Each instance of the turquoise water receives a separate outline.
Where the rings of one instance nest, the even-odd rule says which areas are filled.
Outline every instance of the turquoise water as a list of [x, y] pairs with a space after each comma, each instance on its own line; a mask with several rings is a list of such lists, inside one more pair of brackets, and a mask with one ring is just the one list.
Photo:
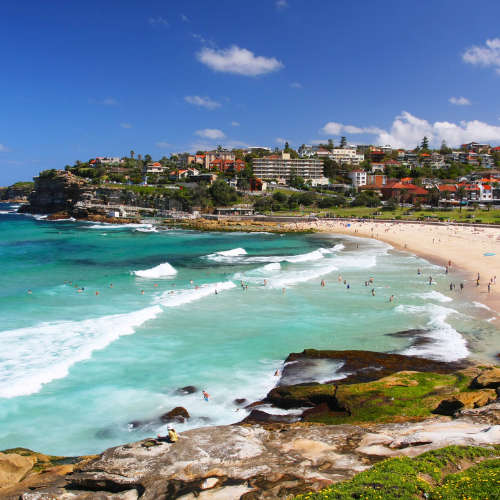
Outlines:
[[[377, 241], [329, 235], [286, 235], [251, 233], [202, 233], [181, 230], [155, 231], [146, 226], [119, 226], [69, 221], [52, 221], [11, 213], [11, 206], [1, 205], [0, 216], [0, 449], [21, 446], [57, 455], [96, 453], [111, 446], [137, 440], [166, 430], [157, 417], [177, 406], [186, 406], [192, 418], [177, 429], [233, 423], [246, 416], [245, 410], [236, 411], [234, 399], [260, 400], [278, 382], [274, 374], [289, 353], [310, 349], [361, 349], [402, 352], [452, 361], [473, 354], [490, 357], [499, 332], [488, 323], [493, 313], [480, 305], [463, 301], [458, 290], [450, 292], [443, 270], [406, 252], [396, 251]], [[409, 340], [388, 335], [411, 328], [426, 328], [431, 343], [412, 348]], [[175, 389], [189, 385], [208, 391], [212, 397], [210, 404], [203, 401], [200, 394], [178, 395]], [[314, 380], [325, 381], [336, 377], [332, 372], [311, 374]], [[375, 297], [364, 283], [374, 277]], [[434, 276], [438, 285], [428, 286], [428, 275]], [[137, 420], [144, 425], [129, 425]]]

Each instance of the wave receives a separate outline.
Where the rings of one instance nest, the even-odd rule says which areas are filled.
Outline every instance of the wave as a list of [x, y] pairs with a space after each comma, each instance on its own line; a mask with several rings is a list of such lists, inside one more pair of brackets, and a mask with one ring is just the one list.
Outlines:
[[245, 255], [247, 254], [246, 250], [242, 248], [238, 248], [230, 250], [217, 252], [216, 252], [212, 254], [202, 257], [203, 258], [216, 261], [225, 261], [227, 257], [236, 257], [240, 256]]
[[133, 223], [127, 224], [113, 224], [101, 222], [98, 224], [94, 223], [96, 225], [90, 226], [88, 226], [87, 229], [101, 229], [106, 228], [106, 230], [111, 229], [118, 229], [141, 228], [148, 228], [154, 226], [151, 224], [141, 224], [137, 223], [137, 224]]
[[490, 308], [484, 304], [477, 302], [473, 302], [474, 306], [478, 307], [476, 308], [481, 308], [489, 310], [491, 310], [491, 308]]
[[39, 392], [44, 384], [67, 376], [71, 366], [92, 356], [93, 351], [102, 349], [121, 336], [133, 334], [135, 330], [147, 321], [155, 318], [163, 310], [158, 304], [132, 313], [118, 314], [75, 322], [42, 323], [32, 327], [2, 332], [1, 336], [0, 365], [0, 398], [10, 398], [27, 395]]
[[454, 310], [433, 304], [429, 304], [425, 306], [417, 306], [401, 305], [394, 308], [398, 311], [402, 312], [406, 315], [414, 315], [418, 322], [423, 315], [430, 315], [430, 319], [425, 326], [429, 331], [422, 336], [430, 341], [429, 342], [411, 346], [402, 352], [401, 354], [441, 360], [446, 361], [455, 361], [465, 358], [470, 354], [467, 348], [467, 342], [461, 334], [446, 322], [447, 317], [453, 314], [459, 314]]
[[224, 290], [228, 290], [237, 286], [231, 281], [226, 281], [228, 282], [206, 284], [200, 285], [198, 289], [183, 290], [175, 291], [177, 293], [164, 292], [159, 299], [160, 304], [166, 307], [174, 307], [188, 303], [211, 295], [215, 295], [215, 289], [218, 293]]
[[170, 264], [166, 262], [155, 267], [147, 270], [143, 270], [133, 271], [132, 273], [139, 277], [148, 278], [159, 278], [165, 276], [172, 276], [176, 274], [177, 270], [170, 265]]
[[451, 297], [446, 296], [441, 293], [434, 290], [431, 290], [433, 291], [422, 293], [412, 294], [409, 296], [419, 298], [426, 300], [433, 300], [441, 302], [449, 302], [453, 300]]
[[147, 228], [141, 227], [133, 230], [137, 232], [153, 233], [157, 233], [159, 231], [154, 227]]

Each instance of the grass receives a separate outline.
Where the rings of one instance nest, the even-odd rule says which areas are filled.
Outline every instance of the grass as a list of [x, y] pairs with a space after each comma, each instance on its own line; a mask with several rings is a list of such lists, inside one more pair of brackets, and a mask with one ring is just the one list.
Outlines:
[[[500, 453], [500, 444], [488, 448], [465, 446], [452, 446], [424, 453], [414, 459], [406, 457], [391, 458], [377, 464], [370, 469], [358, 474], [348, 481], [339, 482], [325, 489], [297, 496], [296, 500], [341, 500], [354, 499], [413, 500], [423, 498], [425, 493], [432, 500], [444, 499], [449, 500], [492, 500], [498, 498], [500, 479], [500, 461], [492, 459]], [[458, 470], [458, 465], [468, 470], [461, 472], [449, 472]], [[478, 465], [474, 464], [479, 460], [483, 461]]]
[[320, 395], [333, 394], [339, 406], [347, 411], [346, 415], [332, 414], [327, 412], [311, 415], [307, 418], [308, 422], [331, 425], [340, 424], [350, 424], [363, 422], [382, 423], [402, 421], [410, 419], [424, 419], [432, 416], [432, 412], [442, 400], [461, 392], [469, 392], [468, 386], [472, 378], [461, 372], [447, 375], [443, 374], [413, 372], [402, 372], [373, 382], [348, 385], [339, 385], [336, 392], [332, 392], [332, 385], [302, 386], [287, 388], [292, 397], [312, 400]]

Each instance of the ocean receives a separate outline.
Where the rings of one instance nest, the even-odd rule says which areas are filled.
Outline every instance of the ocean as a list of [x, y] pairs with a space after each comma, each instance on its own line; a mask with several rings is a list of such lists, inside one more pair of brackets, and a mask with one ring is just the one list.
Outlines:
[[[262, 399], [277, 382], [276, 373], [289, 353], [307, 349], [359, 349], [410, 354], [452, 361], [469, 356], [486, 360], [493, 359], [498, 331], [490, 322], [494, 314], [482, 304], [467, 301], [457, 286], [464, 277], [454, 270], [446, 277], [443, 268], [374, 240], [322, 234], [231, 233], [202, 232], [174, 229], [159, 232], [149, 225], [116, 225], [71, 221], [47, 221], [41, 216], [20, 215], [14, 205], [0, 205], [0, 448], [25, 447], [48, 454], [69, 456], [98, 453], [109, 447], [164, 433], [166, 425], [158, 417], [178, 406], [186, 407], [192, 418], [176, 427], [178, 431], [209, 425], [231, 424], [240, 420], [248, 413], [235, 404], [235, 399], [245, 398], [249, 403]], [[319, 365], [307, 378], [321, 382], [335, 379], [335, 368]], [[391, 334], [417, 328], [429, 342], [414, 344], [411, 338]], [[197, 393], [182, 395], [177, 389], [195, 385]], [[200, 390], [206, 390], [213, 399], [209, 402], [203, 401]], [[456, 283], [456, 290], [449, 291], [450, 280]], [[430, 274], [438, 282], [429, 286]], [[373, 277], [373, 285], [364, 286]]]

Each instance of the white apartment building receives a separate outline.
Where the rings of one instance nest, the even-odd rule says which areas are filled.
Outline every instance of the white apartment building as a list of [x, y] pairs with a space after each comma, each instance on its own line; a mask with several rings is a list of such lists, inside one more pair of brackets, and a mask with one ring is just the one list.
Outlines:
[[166, 167], [165, 167], [158, 162], [153, 162], [155, 163], [150, 163], [142, 167], [142, 173], [143, 175], [154, 174], [161, 174], [165, 171]]
[[390, 145], [386, 145], [384, 146], [380, 146], [378, 149], [386, 154], [390, 154], [392, 151], [392, 149]]
[[348, 177], [352, 180], [353, 187], [358, 187], [363, 186], [367, 184], [367, 173], [359, 168], [348, 173]]
[[318, 148], [318, 146], [307, 145], [303, 145], [298, 149], [298, 153], [300, 157], [307, 157], [315, 155]]
[[323, 161], [315, 158], [291, 159], [289, 153], [282, 153], [279, 155], [272, 155], [268, 157], [252, 159], [252, 164], [254, 175], [258, 178], [268, 179], [273, 178], [289, 180], [293, 170], [296, 176], [301, 177], [305, 180], [314, 179], [320, 179], [324, 178], [323, 169]]
[[328, 157], [333, 160], [340, 164], [346, 164], [358, 166], [364, 161], [364, 154], [357, 152], [356, 146], [349, 146], [344, 148], [334, 148], [331, 153], [329, 153]]

